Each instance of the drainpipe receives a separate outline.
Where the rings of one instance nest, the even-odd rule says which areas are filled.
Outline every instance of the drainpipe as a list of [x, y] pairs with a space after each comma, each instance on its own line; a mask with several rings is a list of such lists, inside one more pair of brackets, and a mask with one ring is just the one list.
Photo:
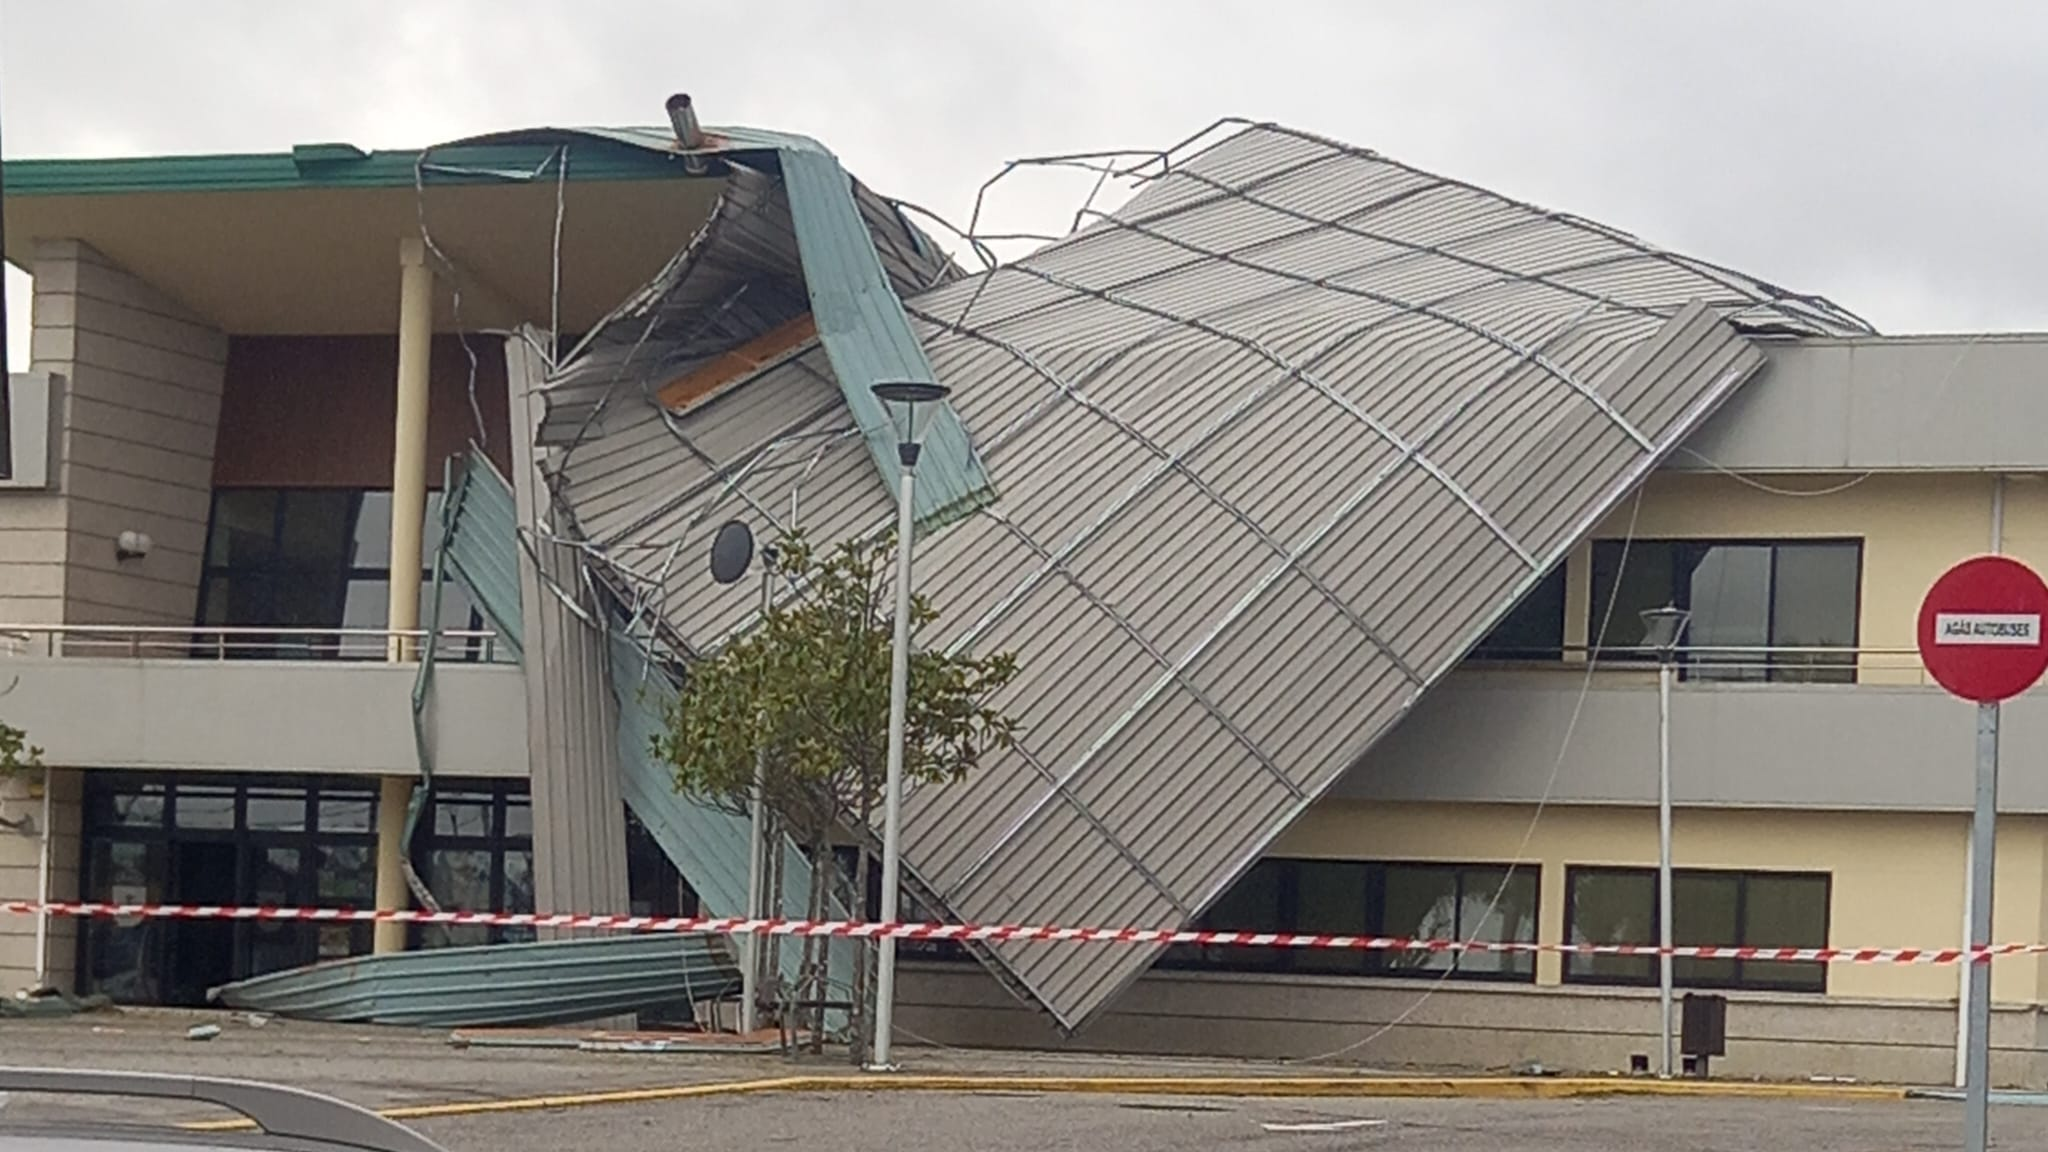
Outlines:
[[[1958, 965], [1959, 989], [1956, 1052], [1954, 1080], [1955, 1087], [1962, 1088], [1967, 1085], [1967, 1059], [1970, 1040], [1970, 964]], [[2003, 474], [1994, 475], [1990, 511], [1990, 530], [1989, 551], [1993, 554], [2002, 553], [2005, 504], [2006, 478]], [[1967, 949], [1971, 946], [1970, 929], [1972, 914], [1977, 896], [1974, 886], [1974, 838], [1966, 836], [1965, 889], [1964, 893], [1962, 946]]]
[[[421, 239], [400, 241], [401, 290], [394, 437], [388, 614], [388, 660], [403, 664], [417, 659], [417, 641], [406, 635], [419, 627], [422, 553], [426, 489], [426, 446], [432, 314], [433, 278]], [[376, 875], [377, 906], [381, 910], [398, 910], [410, 906], [404, 870], [404, 826], [414, 782], [411, 777], [392, 776], [380, 781]], [[404, 924], [380, 921], [375, 928], [375, 953], [404, 951], [406, 933]]]

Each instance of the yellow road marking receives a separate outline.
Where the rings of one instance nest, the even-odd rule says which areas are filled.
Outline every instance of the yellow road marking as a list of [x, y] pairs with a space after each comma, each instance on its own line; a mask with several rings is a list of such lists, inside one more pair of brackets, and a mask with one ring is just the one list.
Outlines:
[[[871, 1074], [808, 1075], [572, 1094], [396, 1106], [376, 1111], [382, 1118], [404, 1120], [548, 1110], [772, 1092], [1021, 1092], [1216, 1097], [1550, 1099], [1614, 1096], [1655, 1097], [1707, 1097], [1895, 1101], [1906, 1099], [1904, 1088], [1850, 1085], [1724, 1081], [1660, 1081], [1619, 1078], [1237, 1077], [1074, 1077]], [[194, 1131], [251, 1130], [252, 1122], [238, 1119], [186, 1123], [180, 1127]]]

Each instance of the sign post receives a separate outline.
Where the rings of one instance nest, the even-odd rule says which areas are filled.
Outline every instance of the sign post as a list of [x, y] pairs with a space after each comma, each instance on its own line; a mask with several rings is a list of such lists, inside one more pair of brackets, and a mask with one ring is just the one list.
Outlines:
[[1929, 673], [1948, 692], [1977, 704], [1975, 785], [1971, 832], [1972, 903], [1969, 928], [1968, 1049], [1966, 1060], [1966, 1152], [1986, 1152], [1988, 1132], [1990, 985], [1991, 964], [1988, 954], [1992, 925], [2000, 703], [2031, 688], [2048, 669], [2048, 643], [2044, 643], [2043, 622], [2048, 616], [2048, 586], [2034, 570], [2005, 556], [1987, 555], [1966, 560], [1947, 570], [1929, 590], [1920, 608], [1917, 632], [1919, 652]]

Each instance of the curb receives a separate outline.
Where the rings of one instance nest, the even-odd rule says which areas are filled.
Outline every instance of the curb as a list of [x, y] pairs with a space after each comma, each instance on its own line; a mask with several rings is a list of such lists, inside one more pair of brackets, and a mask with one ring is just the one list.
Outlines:
[[[541, 1111], [698, 1098], [775, 1093], [918, 1092], [968, 1094], [989, 1092], [1204, 1097], [1319, 1098], [1411, 1098], [1541, 1100], [1629, 1097], [1654, 1098], [1716, 1098], [1905, 1101], [1913, 1091], [1899, 1087], [1727, 1081], [1663, 1081], [1616, 1078], [1497, 1078], [1267, 1077], [1073, 1077], [875, 1074], [796, 1075], [795, 1076], [577, 1094], [400, 1106], [378, 1110], [378, 1115], [395, 1121], [501, 1113]], [[183, 1123], [189, 1131], [249, 1131], [255, 1126], [245, 1119]]]
[[1386, 1098], [1428, 1098], [1521, 1100], [1614, 1097], [1718, 1097], [1739, 1098], [1905, 1100], [1906, 1089], [1888, 1087], [1728, 1081], [1663, 1081], [1614, 1078], [1468, 1077], [1105, 1077], [836, 1075], [797, 1077], [783, 1091], [826, 1091], [1025, 1092], [1212, 1097]]

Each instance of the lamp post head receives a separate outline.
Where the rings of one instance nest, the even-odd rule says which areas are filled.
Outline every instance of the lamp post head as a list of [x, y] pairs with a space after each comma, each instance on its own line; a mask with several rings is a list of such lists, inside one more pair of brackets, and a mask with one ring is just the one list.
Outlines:
[[932, 406], [944, 400], [950, 393], [950, 388], [933, 381], [883, 381], [872, 385], [871, 392], [887, 407], [893, 410], [892, 421], [897, 431], [899, 455], [906, 468], [914, 467]]
[[1661, 657], [1668, 659], [1678, 646], [1690, 617], [1690, 611], [1671, 605], [1644, 610], [1639, 614], [1644, 628], [1643, 646], [1659, 653]]

